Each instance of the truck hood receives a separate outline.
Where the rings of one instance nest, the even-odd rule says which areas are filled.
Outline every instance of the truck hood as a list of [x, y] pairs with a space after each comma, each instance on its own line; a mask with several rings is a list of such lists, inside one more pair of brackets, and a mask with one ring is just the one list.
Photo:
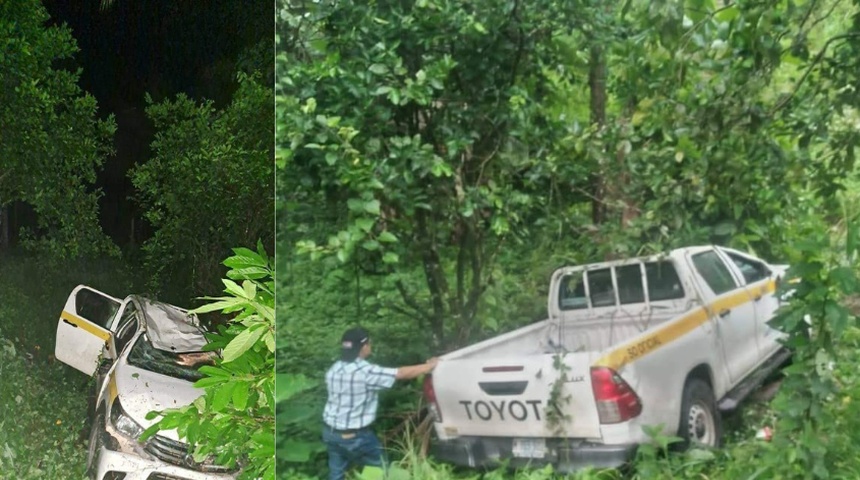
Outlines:
[[[116, 379], [117, 395], [124, 411], [142, 427], [147, 428], [154, 424], [158, 419], [147, 420], [146, 415], [151, 411], [158, 411], [170, 408], [179, 408], [191, 403], [205, 392], [202, 388], [195, 388], [191, 382], [141, 369], [124, 363], [118, 365], [114, 374]], [[157, 433], [174, 440], [179, 440], [175, 430], [165, 430]]]

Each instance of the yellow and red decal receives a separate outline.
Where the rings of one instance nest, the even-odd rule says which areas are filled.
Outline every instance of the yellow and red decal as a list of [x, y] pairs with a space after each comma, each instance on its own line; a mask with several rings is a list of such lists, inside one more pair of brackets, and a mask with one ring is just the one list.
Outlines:
[[774, 292], [776, 287], [774, 280], [769, 279], [739, 290], [705, 306], [699, 307], [668, 323], [658, 328], [653, 332], [632, 342], [625, 343], [595, 361], [594, 366], [602, 366], [617, 370], [641, 357], [650, 353], [669, 343], [674, 341], [705, 323], [711, 317], [724, 310], [730, 310], [736, 307], [753, 301], [756, 295], [765, 295]]

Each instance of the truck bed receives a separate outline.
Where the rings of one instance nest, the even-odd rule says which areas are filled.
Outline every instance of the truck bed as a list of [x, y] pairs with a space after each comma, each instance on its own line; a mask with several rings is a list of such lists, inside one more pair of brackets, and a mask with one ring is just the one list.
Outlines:
[[684, 311], [665, 309], [648, 309], [636, 304], [633, 309], [615, 309], [573, 319], [559, 320], [547, 319], [444, 355], [444, 360], [486, 358], [500, 358], [513, 356], [551, 354], [563, 352], [586, 352], [597, 354], [630, 339], [675, 317]]

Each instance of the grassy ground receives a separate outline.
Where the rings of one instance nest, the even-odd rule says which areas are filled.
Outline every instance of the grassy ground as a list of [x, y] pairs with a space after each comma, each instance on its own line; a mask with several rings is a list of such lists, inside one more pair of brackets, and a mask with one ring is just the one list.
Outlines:
[[131, 276], [119, 262], [106, 260], [48, 265], [38, 258], [21, 254], [13, 253], [0, 256], [0, 379], [0, 480], [59, 479], [83, 479], [86, 459], [86, 407], [90, 378], [54, 360], [54, 340], [58, 318], [67, 296], [75, 285], [84, 283], [117, 296], [124, 296], [132, 291]]

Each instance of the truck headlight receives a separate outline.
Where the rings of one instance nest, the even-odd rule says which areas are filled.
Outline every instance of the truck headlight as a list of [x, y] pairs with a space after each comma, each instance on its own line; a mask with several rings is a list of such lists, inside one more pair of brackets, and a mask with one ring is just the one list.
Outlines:
[[144, 429], [129, 416], [126, 414], [122, 408], [118, 396], [112, 404], [110, 417], [111, 422], [115, 429], [127, 436], [136, 439], [143, 433]]

